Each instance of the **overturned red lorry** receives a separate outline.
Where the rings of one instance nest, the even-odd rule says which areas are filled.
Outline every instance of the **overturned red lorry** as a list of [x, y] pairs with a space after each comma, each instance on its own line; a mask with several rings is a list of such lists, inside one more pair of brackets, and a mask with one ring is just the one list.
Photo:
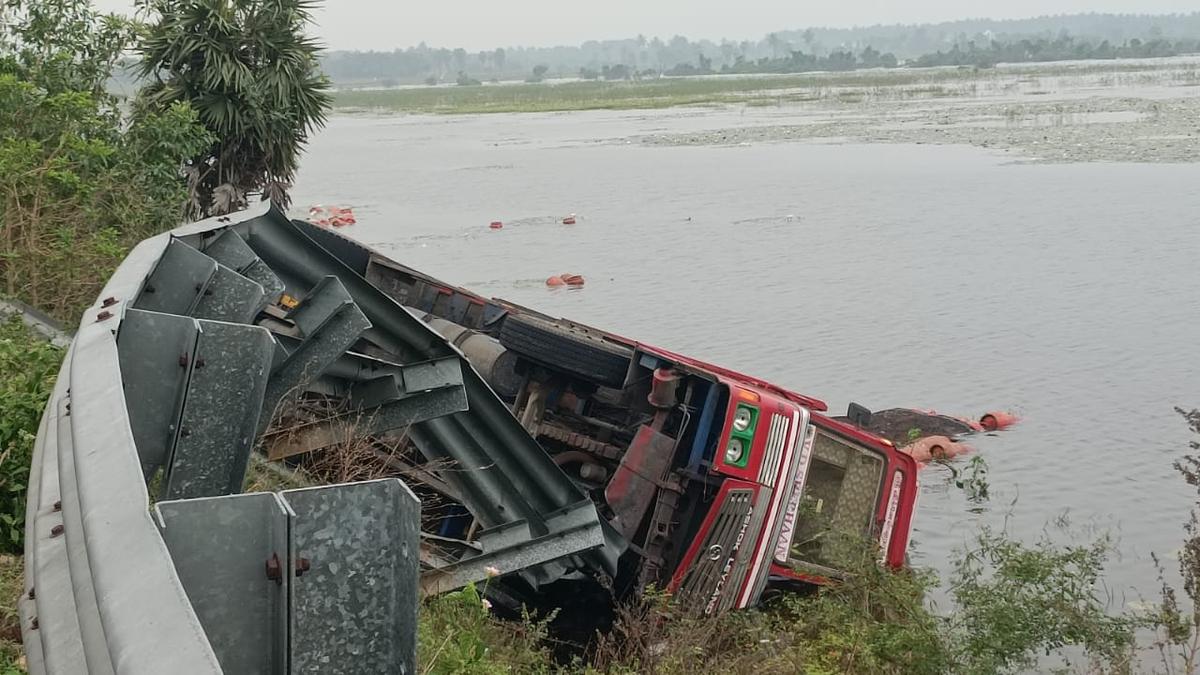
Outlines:
[[[446, 284], [362, 248], [361, 272], [368, 282], [402, 304], [457, 346], [526, 430], [583, 492], [590, 496], [609, 529], [608, 542], [623, 542], [615, 574], [600, 583], [617, 599], [652, 587], [669, 589], [684, 604], [708, 615], [757, 604], [767, 589], [826, 582], [839, 576], [847, 539], [875, 541], [880, 563], [900, 567], [905, 559], [917, 500], [917, 463], [888, 440], [826, 414], [826, 403], [741, 373]], [[439, 538], [469, 541], [474, 530], [473, 519], [461, 510], [452, 510], [432, 527]]]

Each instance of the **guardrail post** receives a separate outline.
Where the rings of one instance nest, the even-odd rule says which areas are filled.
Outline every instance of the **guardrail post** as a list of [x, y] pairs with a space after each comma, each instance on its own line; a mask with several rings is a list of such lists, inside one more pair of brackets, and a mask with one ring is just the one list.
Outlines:
[[212, 496], [240, 492], [245, 475], [246, 466], [256, 438], [260, 412], [275, 343], [267, 330], [261, 327], [201, 320], [197, 343], [179, 423], [178, 437], [164, 475], [163, 496], [168, 499]]
[[185, 590], [224, 671], [231, 673], [415, 673], [419, 565], [420, 502], [398, 478], [357, 483], [295, 490], [162, 502], [155, 506], [157, 520]]

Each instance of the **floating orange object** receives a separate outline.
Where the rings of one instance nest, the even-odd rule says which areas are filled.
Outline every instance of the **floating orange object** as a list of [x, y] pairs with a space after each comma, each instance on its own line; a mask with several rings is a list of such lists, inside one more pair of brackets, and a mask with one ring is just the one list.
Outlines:
[[919, 462], [926, 463], [936, 459], [949, 459], [969, 452], [973, 450], [971, 446], [953, 441], [946, 436], [930, 436], [918, 440], [899, 449], [910, 455]]
[[489, 225], [489, 229], [502, 229], [504, 224], [500, 221], [492, 221]]
[[344, 208], [331, 206], [329, 207], [324, 207], [320, 205], [315, 205], [309, 208], [309, 217], [314, 224], [325, 227], [339, 227], [356, 224], [356, 220], [352, 208], [348, 207]]
[[1008, 412], [998, 411], [985, 413], [980, 419], [980, 424], [986, 431], [996, 431], [1005, 429], [1017, 423], [1019, 419], [1016, 415]]
[[549, 277], [546, 281], [547, 286], [555, 287], [564, 286], [580, 287], [585, 284], [585, 280], [581, 275], [568, 273], [564, 273], [556, 276]]
[[563, 218], [562, 221], [563, 224], [571, 225], [576, 224], [576, 218], [574, 214], [572, 214]]
[[955, 419], [969, 426], [973, 431], [977, 432], [985, 430], [984, 426], [979, 422], [965, 417], [960, 417], [956, 416]]

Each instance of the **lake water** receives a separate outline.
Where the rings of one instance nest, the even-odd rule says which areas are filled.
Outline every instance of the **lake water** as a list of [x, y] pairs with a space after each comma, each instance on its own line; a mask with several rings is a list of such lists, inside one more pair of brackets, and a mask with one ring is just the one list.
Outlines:
[[[945, 572], [950, 554], [987, 522], [1030, 540], [1064, 512], [1078, 537], [1109, 531], [1119, 540], [1107, 581], [1119, 602], [1156, 589], [1149, 554], [1175, 552], [1193, 492], [1175, 475], [1170, 463], [1186, 451], [1189, 433], [1172, 406], [1200, 407], [1200, 164], [1019, 164], [1009, 155], [967, 146], [815, 142], [683, 147], [609, 141], [636, 135], [779, 122], [788, 109], [689, 110], [443, 117], [336, 117], [310, 144], [294, 194], [298, 208], [317, 203], [354, 206], [360, 224], [343, 230], [399, 260], [443, 279], [746, 371], [826, 400], [837, 414], [852, 400], [874, 408], [911, 406], [973, 416], [990, 409], [1014, 409], [1025, 418], [1016, 429], [972, 440], [990, 466], [991, 501], [980, 510], [947, 485], [948, 469], [925, 470], [912, 559]], [[583, 274], [588, 285], [577, 291], [547, 290], [544, 278], [564, 271]], [[579, 214], [576, 226], [559, 223], [567, 213]]]

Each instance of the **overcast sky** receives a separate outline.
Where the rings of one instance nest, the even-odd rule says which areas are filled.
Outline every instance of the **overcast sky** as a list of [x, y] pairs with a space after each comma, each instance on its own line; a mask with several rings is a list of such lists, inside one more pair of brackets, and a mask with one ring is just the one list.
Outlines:
[[[642, 35], [667, 38], [678, 33], [693, 39], [759, 39], [769, 32], [815, 26], [848, 26], [884, 23], [923, 23], [975, 17], [1020, 18], [1047, 14], [1090, 12], [1164, 13], [1197, 11], [1200, 7], [1196, 0], [1009, 0], [989, 2], [942, 0], [910, 0], [903, 2], [876, 0], [838, 0], [834, 2], [806, 2], [799, 0], [746, 0], [716, 2], [712, 0], [602, 0], [584, 3], [577, 0], [416, 0], [326, 0], [316, 17], [318, 34], [331, 49], [389, 50], [425, 42], [431, 46], [462, 47], [474, 51], [502, 46], [546, 46]], [[130, 11], [131, 0], [96, 0], [96, 5], [105, 10]]]

